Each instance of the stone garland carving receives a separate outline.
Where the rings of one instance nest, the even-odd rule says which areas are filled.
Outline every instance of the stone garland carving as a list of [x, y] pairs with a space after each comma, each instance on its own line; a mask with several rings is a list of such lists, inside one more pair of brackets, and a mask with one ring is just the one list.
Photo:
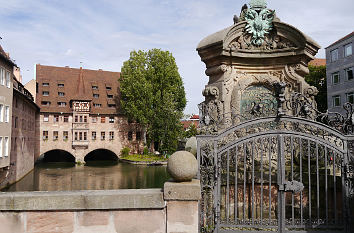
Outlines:
[[219, 122], [221, 122], [224, 117], [223, 110], [223, 104], [219, 99], [219, 93], [220, 93], [218, 88], [214, 86], [210, 86], [212, 87], [207, 87], [203, 92], [203, 94], [206, 98], [206, 100], [202, 103], [198, 105], [200, 112], [200, 128], [201, 132], [207, 132], [211, 133], [216, 132], [219, 130], [218, 126], [220, 126]]
[[261, 45], [254, 45], [252, 42], [252, 36], [249, 34], [244, 32], [243, 34], [232, 42], [230, 43], [229, 47], [233, 50], [243, 49], [244, 50], [269, 50], [267, 51], [278, 50], [296, 48], [295, 44], [289, 40], [280, 36], [275, 33], [271, 33], [264, 36], [264, 38]]

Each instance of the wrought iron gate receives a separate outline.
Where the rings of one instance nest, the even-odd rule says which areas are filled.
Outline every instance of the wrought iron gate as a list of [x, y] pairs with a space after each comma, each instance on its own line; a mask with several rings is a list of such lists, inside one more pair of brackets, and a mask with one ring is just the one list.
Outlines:
[[[354, 115], [351, 106], [347, 105], [348, 114], [346, 118], [336, 114], [316, 115], [317, 120], [319, 116], [326, 124], [304, 117], [300, 114], [291, 116], [279, 115], [247, 120], [230, 127], [218, 134], [205, 134], [197, 137], [198, 149], [198, 160], [200, 167], [200, 177], [202, 189], [202, 199], [200, 203], [200, 232], [328, 232], [353, 232], [353, 206], [353, 169], [352, 136], [348, 136], [352, 131], [351, 117]], [[299, 108], [309, 107], [300, 103]]]

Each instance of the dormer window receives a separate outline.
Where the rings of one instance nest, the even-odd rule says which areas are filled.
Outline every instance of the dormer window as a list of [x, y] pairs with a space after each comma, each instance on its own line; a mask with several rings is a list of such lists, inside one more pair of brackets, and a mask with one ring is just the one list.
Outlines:
[[51, 102], [47, 101], [42, 101], [41, 104], [43, 106], [50, 106]]
[[65, 96], [65, 93], [63, 92], [58, 92], [58, 96], [62, 96], [61, 97]]
[[99, 108], [101, 107], [101, 104], [99, 104], [95, 103], [94, 106], [94, 107]]
[[58, 87], [64, 87], [64, 84], [62, 83], [58, 83]]
[[99, 94], [93, 94], [94, 99], [95, 98], [99, 98]]
[[92, 90], [98, 90], [98, 86], [94, 85], [92, 86]]
[[44, 91], [42, 92], [43, 96], [49, 96], [49, 91]]
[[49, 83], [42, 83], [42, 86], [45, 87], [49, 86]]
[[58, 106], [61, 107], [65, 107], [66, 106], [66, 102], [58, 102]]
[[109, 86], [106, 86], [106, 90], [111, 90], [113, 89]]
[[107, 95], [108, 100], [109, 99], [113, 99], [113, 95]]

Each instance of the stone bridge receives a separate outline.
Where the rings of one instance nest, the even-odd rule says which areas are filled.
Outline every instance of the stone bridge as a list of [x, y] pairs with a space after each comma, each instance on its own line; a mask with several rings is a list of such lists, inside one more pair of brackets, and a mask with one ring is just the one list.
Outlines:
[[41, 160], [45, 158], [51, 161], [72, 161], [84, 163], [86, 160], [99, 159], [94, 156], [100, 156], [103, 158], [110, 160], [116, 160], [120, 157], [120, 152], [123, 147], [119, 140], [108, 140], [104, 141], [98, 140], [91, 142], [73, 142], [69, 139], [65, 141], [59, 140], [53, 141], [49, 139], [40, 141], [40, 149], [36, 156], [35, 161]]

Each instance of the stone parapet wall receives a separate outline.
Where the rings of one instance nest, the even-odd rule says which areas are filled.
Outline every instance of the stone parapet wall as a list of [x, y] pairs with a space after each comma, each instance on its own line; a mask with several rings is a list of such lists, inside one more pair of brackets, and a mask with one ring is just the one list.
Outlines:
[[95, 232], [106, 233], [128, 233], [132, 232], [136, 233], [173, 232], [187, 233], [198, 232], [198, 201], [200, 197], [200, 187], [199, 180], [192, 180], [194, 181], [181, 183], [169, 182], [165, 183], [165, 189], [146, 189], [79, 191], [57, 192], [34, 192], [0, 193], [0, 211], [1, 233], [15, 233], [34, 233], [54, 232], [67, 233]]

